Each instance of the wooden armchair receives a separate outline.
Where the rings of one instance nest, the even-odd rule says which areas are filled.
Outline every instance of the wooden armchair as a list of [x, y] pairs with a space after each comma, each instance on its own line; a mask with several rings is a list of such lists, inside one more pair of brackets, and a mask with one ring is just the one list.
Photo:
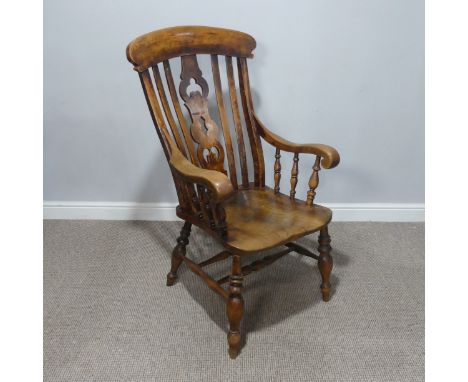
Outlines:
[[[327, 227], [332, 217], [331, 210], [314, 203], [321, 166], [328, 169], [336, 166], [340, 159], [338, 152], [330, 146], [319, 144], [296, 144], [279, 137], [264, 126], [254, 111], [248, 77], [247, 58], [251, 58], [256, 42], [249, 34], [231, 30], [198, 26], [184, 26], [155, 31], [136, 38], [127, 46], [127, 57], [139, 75], [148, 106], [172, 173], [179, 201], [176, 213], [185, 222], [172, 254], [171, 268], [167, 278], [167, 286], [173, 285], [177, 277], [177, 271], [182, 261], [226, 302], [229, 325], [228, 340], [230, 357], [235, 358], [239, 353], [241, 341], [240, 326], [244, 306], [242, 292], [243, 277], [264, 267], [293, 251], [317, 260], [322, 279], [321, 291], [324, 302], [330, 299], [330, 275], [333, 263], [331, 255], [330, 238]], [[192, 224], [196, 225], [217, 239], [226, 248], [222, 252], [198, 264], [185, 256]], [[316, 155], [309, 182], [306, 202], [295, 198], [298, 176], [299, 153]], [[265, 168], [262, 147], [262, 139], [276, 148], [273, 189], [265, 185]], [[280, 192], [281, 164], [281, 151], [293, 153], [289, 196]], [[204, 266], [229, 258], [233, 259], [230, 275], [217, 280], [205, 273]], [[318, 255], [291, 241], [319, 230]], [[277, 253], [243, 266], [241, 264], [248, 255], [266, 249], [280, 246], [284, 248]], [[213, 110], [208, 108], [209, 88], [207, 78], [213, 81], [217, 106], [217, 122], [212, 118]], [[210, 55], [212, 73], [202, 73], [196, 55]], [[180, 81], [177, 92], [171, 68], [173, 60], [180, 60], [181, 66]], [[223, 94], [220, 65], [220, 55], [225, 62], [228, 97]], [[185, 105], [189, 118], [185, 116], [180, 102]], [[251, 160], [253, 171], [249, 171], [248, 160]], [[237, 76], [232, 61], [236, 60]], [[227, 290], [222, 287], [226, 282], [229, 286]], [[188, 87], [198, 88], [189, 92]], [[221, 124], [222, 138], [219, 130]]]

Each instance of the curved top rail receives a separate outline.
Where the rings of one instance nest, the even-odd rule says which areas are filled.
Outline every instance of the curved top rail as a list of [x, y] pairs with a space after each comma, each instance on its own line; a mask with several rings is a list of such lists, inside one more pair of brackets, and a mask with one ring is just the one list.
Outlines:
[[252, 52], [256, 46], [255, 38], [245, 33], [233, 30], [220, 28], [201, 26], [178, 26], [154, 31], [138, 37], [131, 42], [127, 47], [127, 58], [133, 64], [136, 71], [142, 72], [151, 66], [168, 59], [179, 56], [195, 54], [212, 54], [241, 57], [253, 57]]

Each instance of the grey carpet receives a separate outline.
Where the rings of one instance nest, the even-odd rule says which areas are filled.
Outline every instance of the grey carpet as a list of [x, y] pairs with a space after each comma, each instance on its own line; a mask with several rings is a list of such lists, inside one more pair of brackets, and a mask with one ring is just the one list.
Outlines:
[[[333, 279], [334, 293], [330, 302], [322, 303], [319, 289], [320, 277], [314, 260], [290, 254], [267, 268], [245, 278], [246, 311], [243, 326], [247, 341], [238, 359], [230, 360], [227, 353], [225, 308], [222, 300], [182, 264], [178, 283], [169, 289], [165, 284], [171, 250], [181, 226], [179, 222], [44, 221], [44, 381], [156, 382], [162, 381], [422, 381], [424, 377], [424, 225], [413, 223], [333, 223], [330, 230], [335, 264]], [[220, 247], [201, 231], [194, 228], [187, 255], [199, 261], [216, 252]], [[229, 265], [223, 262], [207, 267], [207, 271], [217, 276], [223, 276]], [[300, 240], [304, 245], [316, 247], [316, 234]]]

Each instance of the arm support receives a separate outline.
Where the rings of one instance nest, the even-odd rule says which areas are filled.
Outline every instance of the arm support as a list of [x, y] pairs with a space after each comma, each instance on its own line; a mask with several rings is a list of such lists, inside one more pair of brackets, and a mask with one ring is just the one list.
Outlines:
[[203, 169], [194, 165], [186, 159], [174, 145], [171, 146], [171, 157], [169, 163], [171, 168], [177, 176], [188, 182], [205, 186], [211, 193], [212, 202], [221, 202], [230, 196], [233, 192], [233, 187], [231, 182], [227, 176], [220, 172], [212, 170]]
[[284, 139], [267, 129], [265, 125], [260, 120], [254, 112], [254, 117], [259, 134], [269, 143], [275, 147], [286, 152], [301, 153], [307, 153], [314, 154], [322, 158], [322, 166], [327, 169], [335, 168], [340, 162], [340, 156], [336, 149], [330, 146], [322, 144], [299, 144], [293, 143]]

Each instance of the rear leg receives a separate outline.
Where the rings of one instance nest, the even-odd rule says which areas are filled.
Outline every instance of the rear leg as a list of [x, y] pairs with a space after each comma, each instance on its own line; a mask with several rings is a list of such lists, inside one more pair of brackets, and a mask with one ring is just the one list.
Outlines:
[[318, 266], [321, 274], [322, 280], [321, 287], [322, 297], [323, 301], [329, 301], [330, 297], [330, 291], [331, 287], [330, 282], [330, 277], [333, 266], [333, 260], [330, 254], [331, 250], [331, 246], [330, 245], [331, 239], [328, 233], [328, 226], [324, 226], [320, 231], [319, 238], [318, 237], [319, 247], [318, 246], [319, 255]]
[[185, 256], [186, 252], [186, 247], [189, 242], [189, 237], [191, 232], [191, 228], [192, 224], [188, 222], [185, 222], [183, 227], [177, 240], [177, 244], [172, 253], [171, 262], [171, 269], [167, 276], [167, 286], [173, 286], [177, 278], [177, 272], [183, 260], [181, 256]]

